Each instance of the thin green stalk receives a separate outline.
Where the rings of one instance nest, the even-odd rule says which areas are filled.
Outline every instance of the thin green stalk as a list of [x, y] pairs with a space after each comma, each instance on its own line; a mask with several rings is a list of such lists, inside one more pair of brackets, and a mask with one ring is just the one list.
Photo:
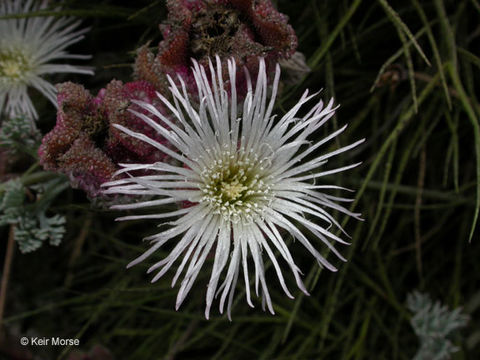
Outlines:
[[413, 35], [407, 25], [403, 22], [398, 14], [389, 4], [386, 0], [378, 0], [381, 5], [394, 24], [399, 27], [412, 42], [422, 58], [429, 66], [431, 65], [428, 59], [421, 48]]
[[473, 128], [474, 142], [475, 146], [476, 168], [477, 185], [476, 188], [476, 201], [475, 212], [474, 212], [472, 225], [469, 236], [469, 242], [471, 242], [476, 226], [480, 209], [480, 128], [478, 120], [474, 110], [466, 94], [456, 69], [451, 63], [447, 64], [447, 69], [452, 79], [453, 84], [459, 95], [461, 102]]
[[440, 80], [442, 85], [449, 109], [452, 107], [450, 94], [449, 93], [443, 66], [440, 54], [430, 25], [426, 15], [423, 9], [417, 0], [412, 0], [412, 1], [424, 25], [427, 32], [427, 36], [433, 52], [434, 60], [440, 73]]
[[457, 193], [459, 192], [459, 150], [458, 127], [458, 112], [455, 113], [455, 121], [452, 117], [450, 113], [446, 111], [444, 115], [448, 126], [451, 132], [452, 139], [451, 137], [453, 164], [453, 173], [454, 187]]
[[448, 16], [444, 7], [444, 0], [434, 0], [434, 5], [439, 17], [441, 28], [442, 33], [442, 37], [445, 41], [447, 47], [448, 57], [454, 68], [457, 68], [458, 64], [456, 48], [457, 50], [455, 39], [454, 31], [449, 23]]
[[309, 66], [313, 69], [318, 65], [321, 59], [322, 59], [345, 26], [349, 23], [349, 21], [356, 11], [360, 4], [361, 4], [362, 0], [355, 0], [347, 11], [337, 24], [337, 26], [331, 31], [329, 36], [327, 40], [311, 57], [309, 62]]
[[[374, 159], [364, 180], [362, 185], [358, 191], [355, 200], [352, 204], [351, 209], [355, 207], [362, 196], [378, 167], [382, 159], [394, 141], [399, 137], [403, 130], [408, 124], [413, 117], [415, 112], [412, 105], [407, 111], [403, 113], [395, 127], [383, 144]], [[439, 77], [438, 72], [423, 90], [419, 97], [418, 101], [419, 105], [423, 103], [429, 94], [432, 92]], [[344, 222], [346, 223], [349, 218], [346, 218]]]
[[392, 145], [389, 154], [385, 167], [384, 179], [382, 185], [380, 189], [380, 193], [376, 212], [372, 222], [365, 242], [362, 249], [365, 250], [373, 234], [377, 228], [378, 221], [383, 212], [383, 206], [387, 189], [388, 180], [389, 180], [395, 154], [396, 147], [397, 143], [397, 140], [395, 140]]

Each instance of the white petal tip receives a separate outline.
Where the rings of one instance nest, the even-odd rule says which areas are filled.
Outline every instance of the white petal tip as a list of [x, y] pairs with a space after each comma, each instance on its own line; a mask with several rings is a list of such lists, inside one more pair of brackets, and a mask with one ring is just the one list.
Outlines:
[[128, 269], [132, 267], [138, 263], [134, 261], [133, 261], [131, 262], [126, 265], [126, 269]]

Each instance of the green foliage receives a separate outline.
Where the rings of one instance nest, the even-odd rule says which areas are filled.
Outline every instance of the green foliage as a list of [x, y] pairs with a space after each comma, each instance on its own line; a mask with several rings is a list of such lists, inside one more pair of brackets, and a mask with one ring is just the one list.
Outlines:
[[407, 306], [414, 314], [410, 322], [421, 343], [420, 348], [414, 358], [416, 360], [428, 359], [435, 360], [445, 360], [450, 359], [453, 353], [459, 350], [447, 337], [456, 330], [466, 326], [469, 317], [461, 313], [460, 307], [450, 312], [447, 307], [442, 305], [438, 302], [433, 303], [428, 295], [417, 292], [413, 292], [408, 295], [407, 300]]
[[8, 118], [3, 121], [0, 130], [0, 147], [5, 148], [11, 156], [23, 152], [27, 153], [35, 157], [41, 138], [41, 134], [32, 120], [24, 117], [18, 117], [14, 118]]
[[47, 218], [46, 212], [50, 204], [53, 199], [52, 192], [53, 187], [66, 188], [57, 180], [55, 180], [35, 186], [39, 200], [29, 204], [26, 201], [26, 194], [27, 190], [19, 179], [15, 179], [3, 184], [4, 189], [0, 196], [0, 226], [10, 224], [15, 226], [14, 238], [18, 245], [21, 252], [26, 253], [32, 252], [41, 247], [43, 243], [47, 241], [50, 245], [57, 246], [59, 245], [66, 231], [64, 224], [67, 222], [65, 216], [57, 214]]

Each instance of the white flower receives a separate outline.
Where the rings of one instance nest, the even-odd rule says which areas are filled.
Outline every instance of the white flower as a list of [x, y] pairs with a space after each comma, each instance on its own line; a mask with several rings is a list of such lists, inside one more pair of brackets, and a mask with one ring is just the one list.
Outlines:
[[[137, 102], [150, 116], [134, 112], [141, 119], [169, 141], [176, 152], [145, 136], [119, 125], [115, 126], [130, 136], [146, 142], [180, 162], [180, 166], [157, 162], [152, 164], [120, 164], [123, 168], [118, 173], [127, 173], [129, 177], [104, 184], [107, 193], [158, 196], [158, 199], [113, 206], [117, 209], [136, 209], [190, 201], [194, 206], [149, 215], [127, 216], [119, 219], [157, 219], [174, 218], [169, 229], [147, 238], [152, 242], [152, 247], [128, 266], [134, 265], [144, 260], [169, 241], [176, 240], [173, 249], [167, 257], [151, 266], [148, 272], [159, 270], [151, 282], [156, 281], [181, 257], [181, 262], [172, 281], [172, 287], [187, 266], [177, 297], [176, 308], [184, 301], [208, 255], [215, 249], [213, 267], [207, 290], [205, 315], [208, 319], [213, 298], [220, 294], [220, 313], [227, 301], [227, 311], [230, 319], [233, 295], [241, 269], [245, 283], [247, 303], [252, 306], [250, 287], [250, 266], [253, 261], [256, 294], [261, 293], [263, 303], [274, 314], [268, 289], [262, 252], [266, 252], [274, 268], [281, 286], [287, 295], [293, 298], [286, 285], [278, 260], [282, 259], [288, 264], [300, 289], [308, 295], [300, 276], [301, 272], [295, 263], [283, 236], [287, 233], [299, 242], [313, 255], [320, 265], [332, 270], [336, 270], [317, 250], [308, 239], [319, 240], [344, 261], [331, 242], [347, 244], [330, 230], [333, 225], [340, 229], [340, 225], [326, 210], [333, 209], [358, 218], [359, 214], [352, 213], [337, 203], [346, 200], [322, 192], [341, 188], [333, 185], [320, 185], [318, 180], [322, 177], [353, 168], [356, 164], [328, 170], [321, 169], [328, 159], [357, 146], [362, 140], [328, 153], [315, 155], [318, 149], [344, 131], [345, 126], [313, 144], [307, 139], [332, 117], [335, 111], [332, 100], [324, 107], [322, 101], [317, 102], [303, 117], [297, 115], [302, 105], [312, 100], [317, 94], [308, 96], [308, 90], [290, 111], [278, 120], [272, 114], [279, 81], [280, 69], [278, 65], [269, 102], [265, 63], [261, 59], [255, 90], [248, 79], [248, 91], [242, 107], [238, 108], [235, 84], [236, 64], [228, 60], [228, 76], [231, 87], [230, 95], [226, 90], [219, 58], [216, 66], [210, 65], [210, 80], [205, 69], [195, 62], [193, 71], [201, 104], [197, 106], [189, 99], [184, 81], [179, 77], [179, 87], [169, 78], [172, 102], [158, 94], [175, 119], [171, 120], [150, 104]], [[157, 171], [156, 175], [134, 176], [136, 170]], [[308, 234], [301, 231], [300, 227], [308, 229]]]
[[[36, 119], [38, 115], [27, 92], [27, 87], [33, 87], [41, 93], [56, 106], [56, 88], [42, 77], [43, 75], [58, 73], [71, 73], [94, 74], [89, 67], [50, 63], [59, 59], [87, 59], [91, 56], [69, 54], [64, 50], [69, 46], [83, 39], [83, 35], [88, 29], [77, 30], [81, 22], [69, 17], [56, 18], [51, 16], [44, 17], [28, 17], [0, 19], [0, 113], [4, 112], [10, 117], [21, 115]], [[0, 5], [0, 17], [39, 11], [47, 8], [48, 1], [18, 0], [1, 0]]]

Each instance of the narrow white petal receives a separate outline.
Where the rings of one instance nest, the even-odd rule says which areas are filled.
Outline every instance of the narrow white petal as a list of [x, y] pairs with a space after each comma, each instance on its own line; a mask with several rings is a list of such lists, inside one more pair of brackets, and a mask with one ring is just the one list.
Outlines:
[[[219, 296], [220, 314], [226, 309], [230, 321], [234, 295], [240, 271], [243, 272], [247, 304], [253, 307], [254, 303], [250, 286], [253, 282], [256, 295], [262, 297], [262, 306], [274, 314], [274, 306], [269, 292], [263, 252], [272, 264], [281, 287], [288, 297], [293, 298], [279, 258], [286, 262], [299, 289], [308, 295], [299, 269], [281, 232], [285, 232], [304, 246], [320, 265], [332, 271], [337, 270], [319, 251], [317, 244], [330, 251], [342, 260], [346, 260], [334, 246], [335, 242], [348, 244], [333, 231], [338, 229], [348, 236], [339, 223], [329, 211], [333, 209], [356, 218], [360, 216], [341, 205], [352, 200], [329, 194], [332, 190], [348, 190], [336, 185], [316, 184], [318, 178], [351, 169], [360, 163], [334, 168], [327, 168], [327, 161], [360, 145], [363, 140], [317, 155], [321, 146], [333, 140], [346, 129], [346, 125], [313, 143], [323, 125], [333, 117], [337, 108], [332, 98], [326, 104], [316, 99], [318, 95], [305, 91], [298, 102], [280, 118], [272, 115], [280, 79], [280, 69], [277, 64], [270, 97], [266, 62], [261, 58], [254, 84], [248, 71], [244, 68], [247, 90], [242, 103], [238, 102], [236, 66], [234, 59], [227, 60], [228, 75], [223, 74], [222, 60], [217, 56], [205, 68], [193, 60], [192, 74], [198, 95], [194, 100], [190, 99], [187, 82], [179, 76], [175, 81], [168, 76], [170, 94], [157, 94], [167, 112], [162, 112], [152, 104], [136, 101], [143, 111], [131, 112], [151, 127], [173, 146], [166, 145], [118, 124], [117, 128], [127, 135], [148, 143], [171, 157], [177, 163], [161, 162], [150, 164], [121, 164], [122, 169], [116, 172], [117, 178], [104, 185], [107, 194], [154, 195], [153, 199], [144, 200], [137, 203], [116, 205], [116, 209], [138, 209], [188, 201], [193, 205], [175, 210], [158, 210], [158, 213], [124, 216], [121, 220], [160, 219], [173, 218], [162, 223], [167, 229], [145, 239], [153, 241], [152, 247], [131, 264], [138, 263], [151, 255], [167, 241], [176, 241], [168, 255], [151, 266], [147, 272], [158, 271], [152, 281], [158, 280], [181, 259], [172, 281], [173, 287], [183, 274], [176, 302], [177, 309], [186, 299], [210, 254], [214, 258], [206, 292], [205, 318], [209, 318], [214, 299]], [[149, 170], [149, 175], [135, 176], [136, 171]], [[306, 103], [313, 103], [308, 110], [302, 111]]]

